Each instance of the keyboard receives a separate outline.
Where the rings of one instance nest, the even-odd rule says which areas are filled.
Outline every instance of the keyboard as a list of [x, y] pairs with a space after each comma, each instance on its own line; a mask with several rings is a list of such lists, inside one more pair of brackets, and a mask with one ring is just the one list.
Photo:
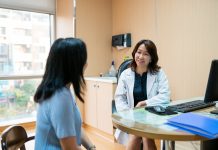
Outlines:
[[172, 110], [174, 111], [181, 112], [186, 113], [184, 112], [189, 112], [205, 108], [210, 107], [215, 105], [215, 103], [206, 103], [202, 100], [195, 100], [193, 101], [187, 102], [174, 105], [168, 106], [167, 108]]

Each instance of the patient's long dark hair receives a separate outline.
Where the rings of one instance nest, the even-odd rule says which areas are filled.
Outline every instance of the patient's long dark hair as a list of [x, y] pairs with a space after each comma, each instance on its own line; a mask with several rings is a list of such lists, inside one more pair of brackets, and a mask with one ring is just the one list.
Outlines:
[[39, 86], [38, 87], [34, 96], [34, 101], [38, 103], [39, 103], [46, 100], [52, 96], [56, 91], [66, 86], [67, 84], [72, 83], [76, 96], [83, 102], [84, 101], [81, 95], [82, 94], [81, 90], [81, 86], [83, 88], [85, 84], [84, 76], [83, 75], [84, 67], [86, 63], [87, 59], [87, 52], [85, 43], [82, 40], [74, 38], [60, 38], [55, 41], [51, 47], [47, 60], [45, 71], [43, 78]]

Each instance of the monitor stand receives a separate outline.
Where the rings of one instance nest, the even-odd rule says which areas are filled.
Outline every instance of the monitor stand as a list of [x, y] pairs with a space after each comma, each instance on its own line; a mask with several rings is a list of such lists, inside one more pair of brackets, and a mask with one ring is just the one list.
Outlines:
[[210, 112], [210, 113], [215, 114], [217, 114], [218, 116], [218, 102], [216, 102], [215, 108], [216, 109]]

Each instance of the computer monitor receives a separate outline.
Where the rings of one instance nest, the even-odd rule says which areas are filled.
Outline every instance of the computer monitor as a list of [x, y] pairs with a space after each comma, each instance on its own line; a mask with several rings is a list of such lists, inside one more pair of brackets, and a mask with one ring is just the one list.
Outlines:
[[206, 91], [205, 95], [204, 100], [206, 103], [211, 102], [218, 101], [218, 60], [213, 60], [211, 64], [210, 72], [209, 75], [207, 85]]
[[[210, 72], [209, 75], [207, 85], [205, 96], [204, 98], [204, 102], [206, 102], [206, 103], [218, 101], [218, 60], [213, 60], [211, 64]], [[218, 114], [218, 110], [216, 110], [217, 112]], [[212, 113], [214, 113], [213, 111]]]

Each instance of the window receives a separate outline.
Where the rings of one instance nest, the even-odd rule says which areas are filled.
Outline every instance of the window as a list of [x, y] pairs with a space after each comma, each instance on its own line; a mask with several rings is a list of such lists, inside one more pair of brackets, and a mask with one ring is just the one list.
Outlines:
[[0, 126], [13, 123], [16, 119], [22, 120], [22, 122], [30, 121], [31, 119], [35, 118], [36, 110], [36, 106], [33, 100], [33, 96], [36, 89], [41, 80], [42, 75], [44, 71], [46, 60], [51, 44], [53, 37], [51, 37], [52, 33], [53, 26], [53, 15], [41, 13], [0, 8], [0, 18], [1, 22], [0, 27]]

